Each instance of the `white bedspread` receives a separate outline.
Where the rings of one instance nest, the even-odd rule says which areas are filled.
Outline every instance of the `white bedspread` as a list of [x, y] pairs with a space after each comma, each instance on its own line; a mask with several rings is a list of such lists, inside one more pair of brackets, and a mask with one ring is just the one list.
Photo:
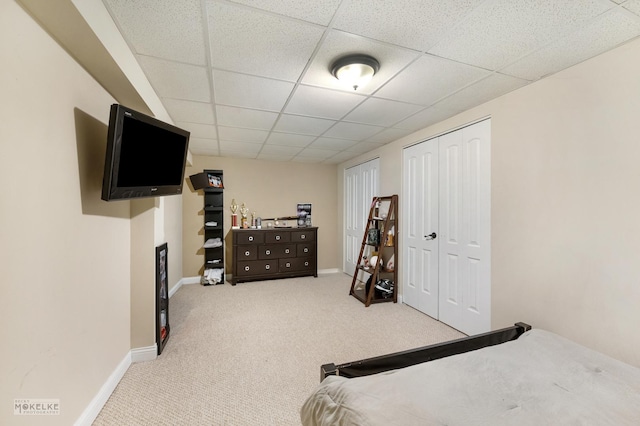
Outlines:
[[301, 415], [303, 425], [364, 425], [368, 426], [383, 425], [451, 425], [640, 425], [640, 370], [546, 331], [533, 329], [515, 341], [390, 372], [353, 379], [331, 376], [325, 379], [303, 405]]

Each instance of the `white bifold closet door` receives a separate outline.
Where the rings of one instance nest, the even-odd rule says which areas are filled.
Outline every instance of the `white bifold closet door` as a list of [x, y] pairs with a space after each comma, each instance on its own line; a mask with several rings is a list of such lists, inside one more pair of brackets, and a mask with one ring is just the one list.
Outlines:
[[345, 169], [344, 175], [344, 249], [343, 272], [352, 275], [355, 270], [363, 238], [372, 198], [378, 194], [379, 182], [379, 159], [377, 158], [347, 169]]
[[403, 223], [404, 269], [403, 302], [467, 334], [474, 334], [490, 331], [491, 287], [490, 254], [490, 119], [475, 124], [407, 148], [403, 152]]
[[399, 227], [403, 230], [401, 243], [404, 247], [404, 283], [402, 297], [403, 302], [438, 320], [438, 293], [439, 289], [438, 266], [438, 239], [424, 237], [434, 232], [439, 232], [438, 211], [439, 202], [438, 193], [438, 139], [434, 138], [408, 148], [404, 150], [403, 170], [404, 190], [401, 202], [403, 206], [403, 216]]

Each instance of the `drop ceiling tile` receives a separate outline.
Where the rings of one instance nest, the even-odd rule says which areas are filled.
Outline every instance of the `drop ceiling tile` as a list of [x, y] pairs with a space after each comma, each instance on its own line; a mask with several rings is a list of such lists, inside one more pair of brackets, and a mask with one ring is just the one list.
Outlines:
[[234, 2], [269, 11], [279, 14], [303, 20], [323, 25], [327, 25], [335, 12], [341, 1], [339, 0], [314, 0], [310, 2], [295, 0], [261, 0], [259, 3], [254, 0], [234, 0]]
[[303, 148], [291, 146], [271, 145], [264, 145], [262, 149], [261, 154], [270, 155], [275, 156], [273, 155], [282, 156], [293, 156], [299, 153]]
[[349, 54], [363, 54], [372, 56], [379, 62], [380, 68], [371, 81], [364, 86], [358, 88], [357, 93], [364, 94], [371, 94], [391, 77], [417, 57], [416, 52], [382, 43], [349, 33], [333, 30], [328, 35], [301, 81], [306, 84], [346, 91], [353, 92], [353, 88], [342, 83], [333, 76], [331, 72], [332, 64], [337, 60]]
[[220, 156], [224, 157], [235, 158], [241, 158], [254, 159], [258, 158], [257, 155], [249, 152], [233, 151], [222, 151], [221, 149]]
[[208, 103], [179, 100], [177, 99], [163, 98], [162, 102], [170, 116], [175, 122], [179, 121], [184, 122], [207, 124], [215, 124], [215, 120], [212, 105]]
[[302, 147], [305, 147], [311, 143], [317, 137], [315, 136], [303, 135], [287, 133], [271, 132], [266, 142], [266, 144], [280, 145]]
[[353, 140], [337, 139], [324, 137], [320, 137], [309, 146], [310, 148], [319, 149], [325, 149], [330, 150], [341, 151], [350, 147], [358, 143], [358, 141]]
[[219, 149], [217, 140], [213, 139], [195, 138], [191, 137], [189, 141], [189, 149], [193, 154], [200, 155], [219, 155]]
[[436, 104], [440, 108], [447, 110], [463, 111], [471, 108], [503, 95], [516, 89], [528, 84], [528, 81], [500, 74], [494, 74], [489, 77], [465, 88], [451, 96]]
[[302, 157], [296, 156], [290, 161], [300, 163], [314, 164], [318, 164], [324, 161], [324, 160], [312, 157]]
[[278, 117], [278, 113], [249, 109], [217, 105], [216, 109], [218, 124], [226, 126], [237, 127], [243, 127], [255, 129], [270, 130]]
[[336, 150], [319, 149], [311, 148], [304, 148], [301, 152], [297, 154], [297, 158], [305, 157], [306, 158], [322, 159], [323, 160], [331, 157], [337, 154], [340, 151]]
[[631, 1], [631, 0], [623, 4], [624, 8], [630, 11], [636, 15], [640, 16], [640, 1], [636, 0]]
[[387, 128], [381, 132], [365, 140], [364, 142], [385, 144], [399, 139], [411, 133], [411, 130], [395, 128]]
[[268, 154], [260, 153], [256, 158], [260, 160], [270, 161], [277, 162], [285, 162], [292, 161], [294, 157], [293, 155], [288, 155], [284, 156], [280, 155], [272, 155]]
[[202, 14], [199, 0], [151, 0], [141, 1], [119, 0], [103, 0], [118, 23], [121, 31], [136, 53], [151, 56], [198, 65], [206, 65]]
[[357, 156], [359, 154], [352, 152], [343, 151], [321, 162], [324, 164], [338, 164], [353, 158]]
[[176, 126], [185, 130], [189, 131], [191, 134], [191, 138], [217, 139], [216, 126], [207, 124], [192, 123], [182, 122], [176, 122]]
[[344, 120], [361, 123], [378, 125], [383, 126], [389, 126], [415, 113], [424, 107], [416, 105], [394, 101], [376, 98], [371, 97], [367, 99], [346, 116]]
[[326, 132], [323, 136], [337, 138], [352, 140], [362, 140], [370, 137], [384, 129], [383, 127], [354, 123], [340, 122]]
[[505, 68], [501, 72], [511, 75], [532, 80], [554, 73], [602, 53], [630, 39], [640, 35], [640, 20], [618, 9], [609, 13], [569, 36]]
[[475, 7], [485, 0], [416, 0], [372, 1], [347, 0], [341, 9], [334, 23], [335, 28], [398, 45], [404, 46], [423, 51], [432, 45], [459, 20], [464, 18]]
[[214, 90], [214, 95], [217, 104], [222, 104], [232, 106], [252, 108], [274, 111], [280, 111], [286, 102], [294, 87], [294, 83], [287, 82], [235, 73], [218, 70], [213, 70]]
[[322, 118], [337, 119], [341, 118], [357, 105], [366, 99], [364, 96], [355, 94], [301, 85], [296, 90], [285, 110], [285, 112]]
[[247, 142], [252, 143], [263, 143], [266, 139], [269, 133], [267, 131], [251, 129], [230, 127], [222, 126], [218, 126], [219, 138], [220, 140], [233, 141]]
[[274, 129], [278, 131], [285, 132], [298, 133], [312, 135], [320, 135], [336, 123], [336, 121], [295, 115], [283, 114], [278, 121]]
[[499, 0], [484, 3], [465, 21], [428, 52], [443, 57], [491, 70], [498, 69], [574, 30], [615, 5], [599, 0], [545, 0], [525, 1]]
[[207, 7], [211, 56], [211, 65], [217, 68], [292, 81], [297, 81], [324, 32], [322, 27], [231, 4], [208, 1]]
[[206, 102], [211, 101], [210, 94], [210, 88], [206, 69], [203, 67], [167, 61], [147, 56], [138, 55], [137, 58], [150, 83], [161, 98], [170, 98]]
[[254, 155], [258, 154], [262, 148], [262, 143], [255, 143], [234, 141], [224, 140], [220, 140], [220, 148], [221, 152], [243, 152]]
[[431, 125], [444, 120], [462, 111], [462, 110], [445, 109], [441, 107], [435, 106], [426, 109], [394, 125], [394, 127], [411, 131], [414, 131], [425, 128]]
[[431, 105], [443, 97], [456, 91], [470, 83], [489, 75], [489, 71], [452, 61], [424, 54], [420, 59], [413, 63], [378, 91], [374, 96], [390, 99], [400, 100], [426, 106]]
[[364, 153], [369, 152], [376, 149], [381, 145], [377, 144], [373, 144], [366, 142], [361, 142], [347, 149], [344, 151], [360, 154]]

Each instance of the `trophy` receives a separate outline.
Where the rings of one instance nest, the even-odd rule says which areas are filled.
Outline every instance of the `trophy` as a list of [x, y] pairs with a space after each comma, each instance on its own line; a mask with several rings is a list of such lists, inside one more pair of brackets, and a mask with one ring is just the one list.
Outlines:
[[245, 206], [245, 203], [242, 203], [240, 210], [241, 216], [241, 226], [244, 230], [248, 228], [248, 224], [247, 217], [249, 209]]
[[238, 206], [235, 201], [235, 199], [232, 199], [232, 202], [230, 208], [232, 212], [231, 218], [232, 220], [231, 226], [232, 224], [232, 229], [237, 229], [239, 228], [237, 218], [237, 213]]

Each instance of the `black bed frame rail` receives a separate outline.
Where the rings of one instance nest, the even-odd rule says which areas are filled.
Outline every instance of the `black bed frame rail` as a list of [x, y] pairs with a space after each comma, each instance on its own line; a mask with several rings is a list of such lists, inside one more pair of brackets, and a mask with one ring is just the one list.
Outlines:
[[337, 375], [348, 378], [365, 376], [418, 364], [499, 344], [517, 339], [522, 334], [532, 328], [526, 323], [518, 322], [513, 326], [498, 330], [455, 340], [390, 354], [342, 364], [337, 366], [332, 363], [321, 365], [321, 381], [329, 375]]

